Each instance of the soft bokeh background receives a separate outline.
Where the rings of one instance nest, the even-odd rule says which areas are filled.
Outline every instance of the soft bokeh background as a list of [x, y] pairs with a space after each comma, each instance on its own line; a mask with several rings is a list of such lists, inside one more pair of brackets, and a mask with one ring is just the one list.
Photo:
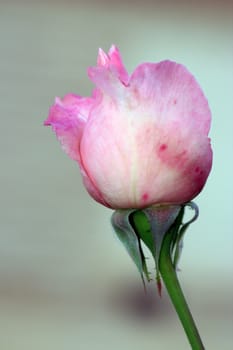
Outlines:
[[1, 186], [0, 229], [0, 349], [5, 350], [116, 349], [190, 349], [187, 341], [165, 292], [161, 301], [157, 299], [154, 283], [150, 287], [146, 298], [143, 294], [140, 279], [135, 268], [114, 235], [109, 222], [111, 211], [95, 203], [84, 190], [77, 166], [61, 150], [51, 130], [41, 126], [54, 97], [73, 91], [87, 96], [93, 88], [86, 75], [87, 66], [95, 64], [98, 46], [107, 50], [113, 42], [120, 48], [125, 63], [130, 73], [141, 61], [157, 61], [169, 58], [185, 64], [198, 79], [208, 98], [213, 114], [211, 137], [214, 151], [214, 166], [205, 189], [196, 201], [200, 208], [200, 218], [187, 232], [181, 264], [180, 280], [208, 350], [233, 349], [233, 304], [232, 300], [233, 240], [232, 224], [233, 176], [232, 154], [233, 146], [233, 52], [232, 3], [227, 1], [164, 2], [152, 1], [65, 1], [8, 1], [0, 1], [0, 75], [1, 161], [0, 182]]

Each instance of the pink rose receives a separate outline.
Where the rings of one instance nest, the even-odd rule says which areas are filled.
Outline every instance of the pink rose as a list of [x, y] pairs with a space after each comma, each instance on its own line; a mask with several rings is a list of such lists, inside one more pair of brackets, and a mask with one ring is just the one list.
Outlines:
[[207, 101], [200, 87], [194, 78], [184, 66], [170, 61], [164, 61], [157, 63], [144, 63], [139, 65], [130, 76], [123, 65], [119, 51], [116, 47], [112, 46], [107, 54], [100, 49], [98, 56], [97, 66], [89, 68], [88, 73], [89, 77], [96, 86], [91, 97], [83, 97], [73, 94], [68, 94], [62, 99], [56, 98], [55, 103], [50, 109], [45, 125], [51, 125], [67, 154], [79, 164], [83, 178], [84, 184], [91, 196], [97, 201], [110, 208], [144, 208], [154, 204], [179, 204], [187, 202], [196, 196], [202, 189], [210, 172], [212, 163], [212, 152], [208, 135], [210, 126], [211, 116]]

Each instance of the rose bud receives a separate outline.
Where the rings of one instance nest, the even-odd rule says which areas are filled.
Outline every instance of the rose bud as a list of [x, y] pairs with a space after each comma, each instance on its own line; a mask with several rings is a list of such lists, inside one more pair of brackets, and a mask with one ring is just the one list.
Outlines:
[[199, 85], [191, 73], [182, 65], [168, 60], [157, 63], [141, 63], [130, 76], [124, 66], [118, 49], [113, 45], [107, 54], [100, 49], [98, 55], [97, 66], [89, 68], [88, 73], [89, 77], [96, 86], [91, 97], [83, 97], [73, 94], [68, 94], [62, 99], [56, 98], [54, 105], [50, 108], [49, 115], [44, 124], [52, 127], [61, 143], [63, 148], [71, 158], [78, 162], [86, 189], [95, 200], [106, 206], [114, 209], [121, 208], [143, 208], [157, 204], [179, 204], [188, 202], [196, 196], [202, 190], [211, 169], [212, 161], [212, 152], [208, 135], [210, 126], [211, 116], [207, 101]]

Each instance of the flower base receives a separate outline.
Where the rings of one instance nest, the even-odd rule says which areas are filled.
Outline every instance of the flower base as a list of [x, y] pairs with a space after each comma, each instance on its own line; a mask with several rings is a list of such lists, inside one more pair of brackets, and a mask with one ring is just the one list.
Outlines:
[[[158, 291], [160, 295], [162, 286], [161, 281], [161, 277], [166, 287], [169, 295], [176, 310], [187, 336], [193, 350], [203, 350], [204, 348], [196, 326], [185, 299], [176, 274], [177, 266], [182, 250], [184, 233], [188, 227], [198, 216], [198, 208], [195, 203], [191, 202], [183, 205], [158, 206], [154, 206], [141, 210], [118, 210], [113, 213], [112, 218], [112, 224], [118, 237], [125, 247], [138, 269], [142, 279], [145, 289], [145, 278], [149, 281], [151, 280], [142, 246], [142, 242], [147, 246], [150, 251], [155, 262], [156, 272], [155, 278], [157, 282]], [[194, 215], [192, 219], [183, 224], [184, 213], [187, 206], [194, 210]]]

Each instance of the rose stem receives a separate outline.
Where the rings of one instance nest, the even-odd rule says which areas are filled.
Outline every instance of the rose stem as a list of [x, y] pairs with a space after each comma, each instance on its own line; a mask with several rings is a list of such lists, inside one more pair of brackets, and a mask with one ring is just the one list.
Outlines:
[[164, 236], [163, 244], [160, 252], [159, 265], [159, 270], [161, 274], [164, 283], [167, 289], [169, 295], [177, 313], [185, 331], [188, 339], [190, 343], [192, 350], [203, 350], [205, 349], [192, 316], [178, 280], [177, 275], [172, 263], [170, 251], [171, 244], [172, 238], [172, 229]]

